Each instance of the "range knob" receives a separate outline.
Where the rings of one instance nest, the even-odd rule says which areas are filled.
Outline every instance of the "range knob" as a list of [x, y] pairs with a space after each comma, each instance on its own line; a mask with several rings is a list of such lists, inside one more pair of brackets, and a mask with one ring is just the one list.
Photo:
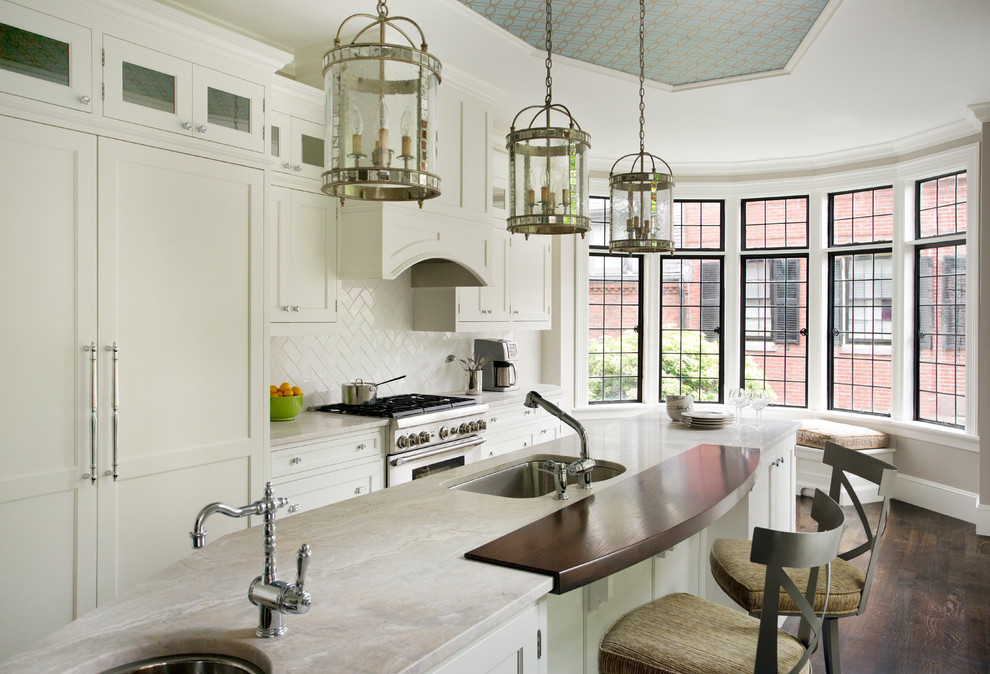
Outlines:
[[408, 441], [410, 446], [417, 446], [419, 443], [419, 437], [415, 434], [413, 433], [408, 436]]
[[449, 437], [450, 433], [450, 429], [446, 426], [442, 426], [439, 431], [439, 436], [441, 439], [445, 439]]
[[482, 431], [483, 430], [487, 429], [487, 421], [483, 419], [479, 421], [479, 427]]
[[421, 431], [419, 437], [420, 443], [424, 444], [430, 442], [431, 439], [431, 435], [429, 431]]
[[478, 431], [479, 429], [479, 422], [477, 421], [471, 421], [469, 427], [471, 432], [474, 433]]
[[470, 428], [469, 424], [465, 422], [465, 423], [460, 424], [458, 431], [462, 434], [465, 434], [470, 432]]
[[396, 443], [399, 448], [407, 448], [409, 445], [409, 440], [406, 436], [402, 435], [397, 438]]

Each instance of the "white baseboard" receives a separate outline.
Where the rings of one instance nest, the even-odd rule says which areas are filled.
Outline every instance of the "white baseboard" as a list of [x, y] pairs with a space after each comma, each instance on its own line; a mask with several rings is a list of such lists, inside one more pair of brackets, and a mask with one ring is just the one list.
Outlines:
[[990, 536], [990, 504], [978, 504], [976, 510], [976, 534], [984, 536]]
[[978, 525], [978, 519], [983, 521], [983, 530], [978, 526], [977, 533], [990, 535], [990, 506], [984, 505], [978, 507], [978, 494], [901, 473], [898, 477], [893, 498], [951, 517]]

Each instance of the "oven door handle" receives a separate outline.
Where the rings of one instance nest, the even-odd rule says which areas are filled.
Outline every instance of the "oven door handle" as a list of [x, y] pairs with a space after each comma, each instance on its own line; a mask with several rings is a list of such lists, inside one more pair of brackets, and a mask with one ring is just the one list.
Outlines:
[[392, 466], [398, 466], [421, 459], [438, 455], [462, 449], [478, 446], [485, 442], [485, 438], [481, 436], [474, 436], [465, 440], [452, 442], [439, 447], [418, 452], [412, 452], [401, 455], [390, 461]]

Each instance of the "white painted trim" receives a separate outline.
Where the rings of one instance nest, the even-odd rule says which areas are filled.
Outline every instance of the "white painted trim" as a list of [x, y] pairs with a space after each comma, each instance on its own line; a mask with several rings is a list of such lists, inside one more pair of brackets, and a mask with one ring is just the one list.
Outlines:
[[978, 504], [976, 508], [976, 534], [983, 536], [990, 536], [990, 504]]
[[[896, 483], [894, 498], [941, 514], [975, 524], [977, 520], [977, 512], [978, 494], [909, 475], [899, 474]], [[990, 525], [990, 506], [982, 506], [986, 525]], [[990, 527], [985, 532], [990, 535]]]

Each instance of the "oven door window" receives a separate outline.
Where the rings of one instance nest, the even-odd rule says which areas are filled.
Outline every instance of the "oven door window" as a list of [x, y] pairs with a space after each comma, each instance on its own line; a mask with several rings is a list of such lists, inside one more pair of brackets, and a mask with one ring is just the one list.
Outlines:
[[412, 479], [415, 480], [456, 468], [465, 465], [465, 457], [463, 455], [412, 469]]

